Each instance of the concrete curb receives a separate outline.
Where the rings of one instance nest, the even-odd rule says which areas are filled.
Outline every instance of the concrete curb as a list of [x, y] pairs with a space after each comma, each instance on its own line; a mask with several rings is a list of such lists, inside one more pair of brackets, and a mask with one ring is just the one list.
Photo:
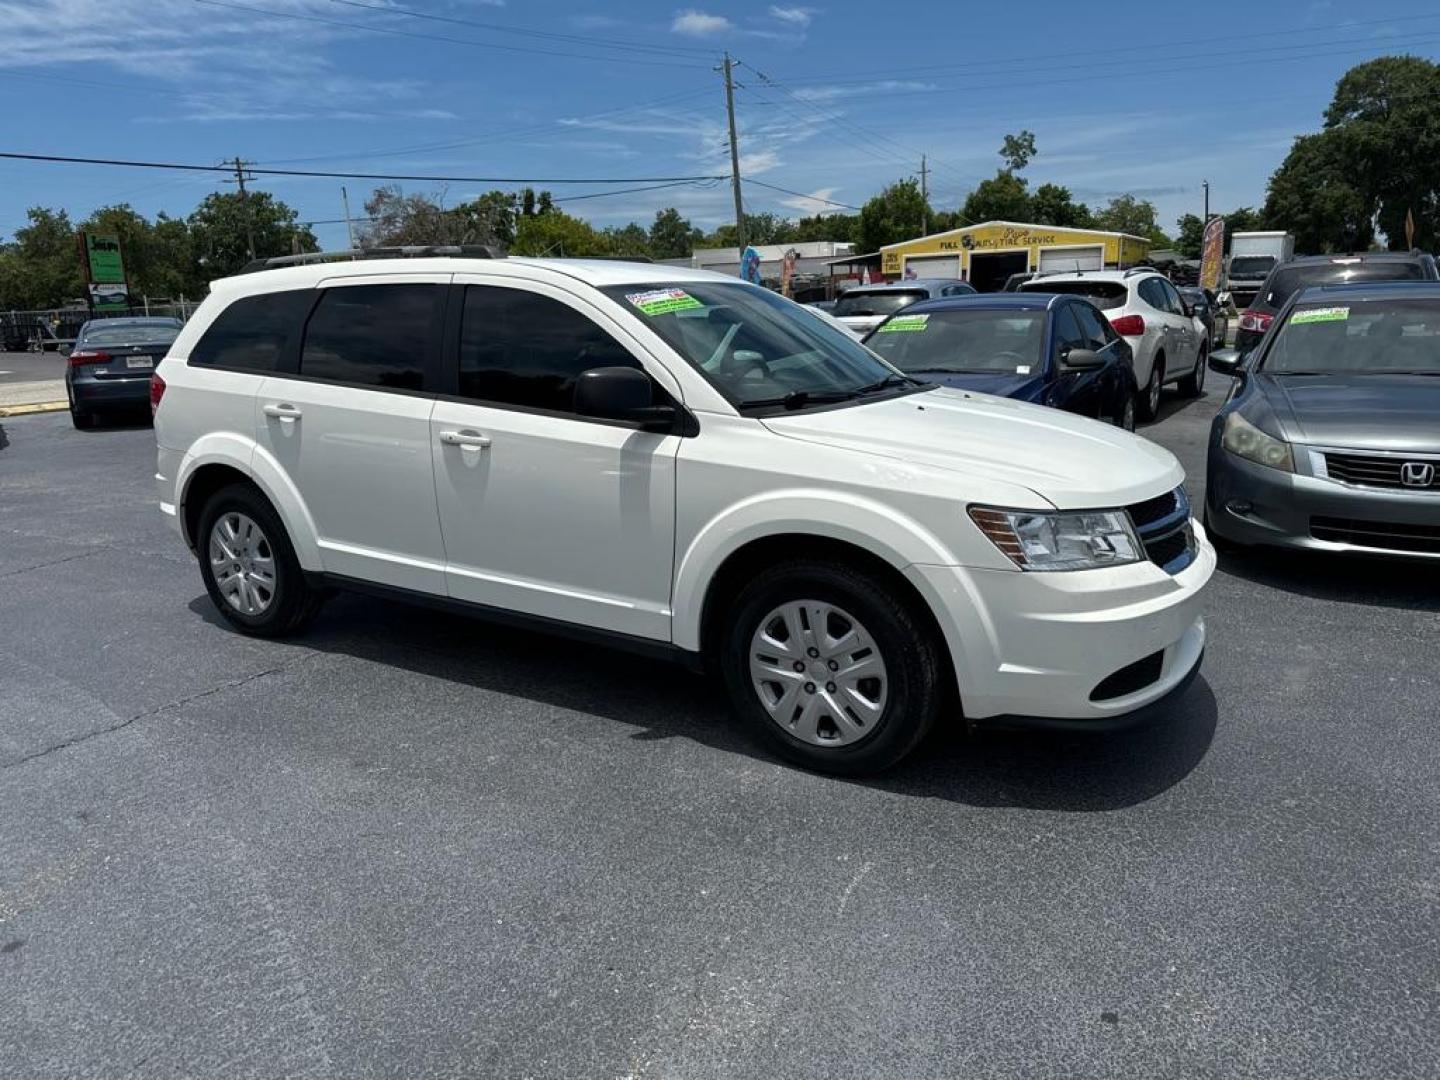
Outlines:
[[64, 400], [56, 401], [0, 406], [0, 418], [24, 415], [68, 410], [68, 402]]

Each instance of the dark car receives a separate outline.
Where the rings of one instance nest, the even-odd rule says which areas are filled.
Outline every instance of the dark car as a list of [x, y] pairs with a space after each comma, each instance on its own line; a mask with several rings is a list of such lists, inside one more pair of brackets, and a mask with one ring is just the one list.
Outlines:
[[1235, 375], [1239, 385], [1213, 422], [1208, 452], [1205, 521], [1218, 542], [1440, 558], [1440, 284], [1416, 282], [1310, 287], [1292, 294], [1258, 349], [1245, 356], [1232, 350], [1212, 354], [1211, 367]]
[[1240, 317], [1234, 348], [1242, 354], [1255, 348], [1279, 311], [1293, 294], [1309, 286], [1383, 281], [1424, 280], [1440, 280], [1435, 259], [1427, 253], [1416, 252], [1374, 252], [1346, 255], [1302, 256], [1277, 264], [1267, 277], [1254, 299]]
[[180, 320], [172, 318], [117, 317], [91, 320], [83, 324], [68, 358], [65, 379], [72, 422], [78, 428], [91, 428], [99, 415], [148, 407], [150, 399], [150, 376], [156, 364], [166, 353], [182, 327]]
[[924, 381], [1043, 404], [1134, 429], [1136, 388], [1129, 345], [1115, 333], [1097, 307], [1077, 296], [1026, 292], [976, 295], [919, 302], [890, 317], [865, 339], [866, 344], [897, 368]]
[[1228, 328], [1229, 316], [1213, 291], [1197, 286], [1178, 287], [1182, 299], [1191, 306], [1195, 318], [1199, 320], [1205, 328], [1207, 340], [1211, 348], [1224, 348]]

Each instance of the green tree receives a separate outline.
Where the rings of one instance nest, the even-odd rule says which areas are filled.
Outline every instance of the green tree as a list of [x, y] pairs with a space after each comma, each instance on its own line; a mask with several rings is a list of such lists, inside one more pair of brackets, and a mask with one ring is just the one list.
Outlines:
[[994, 220], [1029, 222], [1034, 217], [1032, 198], [1026, 181], [1009, 170], [1002, 169], [992, 178], [983, 181], [970, 193], [961, 209], [961, 216], [971, 223], [981, 223]]
[[[793, 241], [793, 224], [785, 219], [769, 211], [745, 215], [747, 243], [751, 245], [788, 243]], [[720, 247], [738, 246], [734, 224], [728, 223], [717, 227], [706, 240], [711, 246]]]
[[27, 225], [16, 230], [14, 241], [0, 257], [0, 308], [45, 308], [67, 303], [84, 295], [84, 278], [77, 232], [65, 211], [32, 206], [27, 212]]
[[1000, 155], [1005, 164], [1006, 171], [1013, 172], [1023, 170], [1037, 153], [1035, 139], [1032, 132], [1023, 129], [1017, 135], [1007, 134], [1004, 138]]
[[659, 259], [674, 259], [690, 257], [697, 243], [703, 240], [703, 233], [697, 229], [674, 208], [670, 207], [657, 212], [649, 231], [649, 241], [652, 257]]
[[612, 254], [608, 237], [597, 231], [586, 222], [557, 209], [547, 213], [522, 216], [517, 226], [515, 240], [510, 252], [516, 255], [535, 256], [565, 256], [570, 257]]
[[459, 204], [450, 212], [459, 223], [457, 243], [488, 244], [506, 248], [514, 242], [516, 224], [515, 219], [514, 196], [506, 192], [494, 190], [468, 202]]
[[1089, 208], [1083, 203], [1075, 203], [1069, 188], [1052, 183], [1047, 183], [1039, 186], [1030, 198], [1030, 216], [1027, 220], [1037, 224], [1074, 228], [1087, 228], [1093, 226], [1093, 217]]
[[1170, 239], [1158, 226], [1156, 209], [1152, 203], [1127, 193], [1115, 197], [1102, 209], [1094, 215], [1095, 227], [1107, 231], [1120, 232], [1148, 238], [1158, 245], [1170, 245]]
[[297, 246], [303, 251], [315, 250], [318, 245], [309, 227], [301, 225], [294, 210], [267, 191], [251, 191], [242, 197], [238, 192], [213, 193], [207, 196], [188, 218], [194, 250], [206, 281], [236, 273], [248, 260], [248, 238], [253, 235], [255, 258], [263, 258], [289, 254]]
[[1174, 247], [1184, 258], [1200, 258], [1202, 253], [1205, 222], [1197, 215], [1188, 212], [1177, 219], [1177, 234]]
[[883, 191], [866, 202], [861, 210], [854, 242], [861, 253], [875, 252], [882, 246], [921, 236], [930, 211], [915, 178], [906, 178], [886, 187]]
[[841, 243], [854, 242], [859, 220], [856, 215], [833, 213], [802, 217], [795, 222], [792, 242], [832, 241]]
[[1376, 197], [1364, 191], [1351, 165], [1343, 156], [1342, 143], [1327, 132], [1297, 137], [1286, 159], [1270, 178], [1263, 218], [1273, 227], [1293, 233], [1298, 250], [1315, 254], [1369, 249], [1374, 239]]
[[489, 244], [504, 247], [514, 239], [514, 198], [507, 193], [495, 191], [449, 209], [444, 204], [445, 192], [405, 194], [397, 184], [376, 189], [365, 203], [366, 213], [370, 221], [360, 229], [361, 242], [367, 245]]
[[649, 234], [645, 228], [637, 223], [633, 222], [622, 227], [612, 227], [605, 229], [603, 233], [609, 254], [630, 257], [651, 257], [651, 251]]

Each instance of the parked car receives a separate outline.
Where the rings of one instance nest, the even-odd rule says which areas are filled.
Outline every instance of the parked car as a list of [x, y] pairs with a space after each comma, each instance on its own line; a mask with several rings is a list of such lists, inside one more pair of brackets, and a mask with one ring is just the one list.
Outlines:
[[863, 339], [863, 335], [834, 316], [830, 310], [812, 304], [810, 305], [800, 305], [802, 310], [825, 323], [829, 326], [858, 341]]
[[153, 376], [159, 504], [196, 555], [212, 603], [238, 631], [270, 637], [300, 630], [334, 587], [400, 596], [717, 669], [736, 710], [778, 753], [812, 768], [862, 774], [899, 761], [950, 706], [973, 723], [1013, 715], [1088, 731], [1115, 725], [1182, 686], [1199, 665], [1206, 635], [1199, 595], [1216, 563], [1202, 529], [1192, 524], [1180, 465], [1169, 452], [1129, 433], [1051, 409], [919, 383], [774, 292], [709, 271], [596, 260], [422, 258], [310, 263], [218, 280]]
[[81, 326], [74, 346], [69, 350], [65, 379], [70, 414], [75, 428], [93, 428], [98, 417], [124, 410], [142, 410], [149, 404], [151, 372], [177, 336], [182, 326], [180, 320], [172, 318], [116, 317], [89, 320]]
[[804, 306], [828, 313], [832, 313], [837, 301], [833, 299], [820, 300], [810, 301], [802, 305]]
[[936, 297], [974, 294], [976, 290], [966, 282], [955, 279], [912, 279], [904, 282], [853, 286], [841, 295], [830, 313], [863, 336], [880, 324], [886, 317], [917, 301]]
[[1131, 346], [1136, 384], [1140, 387], [1136, 407], [1139, 418], [1152, 421], [1158, 413], [1161, 388], [1166, 382], [1178, 382], [1181, 393], [1192, 398], [1203, 393], [1208, 348], [1205, 332], [1173, 285], [1161, 274], [1145, 267], [1126, 270], [1079, 272], [1043, 276], [1021, 285], [1020, 292], [1062, 293], [1087, 297], [1106, 315], [1114, 329]]
[[1303, 287], [1292, 292], [1262, 343], [1246, 357], [1235, 351], [1216, 352], [1211, 364], [1238, 377], [1239, 386], [1213, 422], [1208, 453], [1205, 517], [1213, 534], [1236, 543], [1440, 559], [1440, 282], [1405, 282]]
[[1229, 313], [1213, 291], [1197, 286], [1184, 286], [1177, 289], [1184, 301], [1190, 305], [1195, 317], [1205, 328], [1207, 341], [1211, 350], [1225, 348], [1228, 331]]
[[899, 370], [928, 382], [1051, 406], [1133, 430], [1135, 422], [1135, 387], [1130, 346], [1120, 338], [1095, 306], [1080, 297], [1032, 293], [994, 293], [919, 302], [883, 323], [865, 339], [868, 346]]
[[1022, 271], [1010, 275], [1006, 280], [1001, 291], [1006, 292], [1012, 292], [1017, 291], [1022, 283], [1031, 280], [1040, 275], [1040, 271]]
[[1235, 344], [1236, 350], [1244, 354], [1257, 346], [1279, 311], [1295, 292], [1314, 285], [1397, 280], [1440, 280], [1435, 258], [1427, 253], [1418, 252], [1368, 252], [1359, 254], [1297, 257], [1276, 267], [1268, 276], [1248, 308], [1241, 313]]

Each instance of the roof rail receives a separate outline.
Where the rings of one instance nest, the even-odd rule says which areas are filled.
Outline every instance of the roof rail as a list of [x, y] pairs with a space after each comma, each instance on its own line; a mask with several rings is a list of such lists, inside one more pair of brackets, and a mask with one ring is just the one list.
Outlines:
[[434, 257], [452, 257], [486, 259], [504, 258], [503, 253], [490, 245], [408, 245], [344, 249], [306, 253], [252, 260], [241, 269], [239, 273], [249, 273], [278, 268], [327, 262], [379, 259]]
[[1136, 266], [1125, 269], [1124, 276], [1127, 277], [1135, 274], [1148, 272], [1153, 273], [1161, 273], [1155, 266]]

